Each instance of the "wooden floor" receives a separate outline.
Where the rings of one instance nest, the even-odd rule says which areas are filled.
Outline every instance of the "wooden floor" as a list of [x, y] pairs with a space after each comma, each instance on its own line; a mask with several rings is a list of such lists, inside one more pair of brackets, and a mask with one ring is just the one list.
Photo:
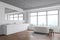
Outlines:
[[48, 35], [36, 34], [32, 31], [23, 31], [25, 32], [21, 32], [13, 34], [6, 36], [0, 36], [0, 40], [60, 40], [60, 34], [54, 34], [53, 38], [52, 36], [51, 39], [50, 39]]

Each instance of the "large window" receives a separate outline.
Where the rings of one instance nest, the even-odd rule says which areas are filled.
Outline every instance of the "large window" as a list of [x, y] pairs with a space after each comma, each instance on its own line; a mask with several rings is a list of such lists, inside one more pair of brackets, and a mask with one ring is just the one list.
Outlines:
[[16, 15], [18, 14], [14, 15], [14, 20], [18, 20], [18, 15]]
[[37, 25], [37, 13], [31, 13], [30, 16], [30, 23], [34, 25]]
[[47, 25], [58, 26], [58, 10], [53, 10], [51, 11], [46, 11], [33, 13], [30, 13], [30, 23], [34, 25]]
[[48, 19], [47, 17], [48, 25], [50, 25], [57, 26], [58, 24], [58, 10], [54, 10], [52, 11], [48, 11], [48, 17], [47, 15]]
[[46, 12], [38, 12], [38, 20], [37, 18], [38, 22], [38, 25], [46, 25]]
[[9, 15], [9, 20], [13, 20], [14, 19], [14, 15]]
[[19, 14], [19, 20], [23, 20], [23, 14]]
[[6, 19], [8, 20], [23, 20], [23, 14], [11, 14], [9, 15], [4, 19], [8, 18]]

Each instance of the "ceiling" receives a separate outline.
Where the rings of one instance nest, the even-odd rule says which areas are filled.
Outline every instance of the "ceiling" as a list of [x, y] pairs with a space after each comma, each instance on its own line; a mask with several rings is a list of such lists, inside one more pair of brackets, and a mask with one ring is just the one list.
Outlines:
[[0, 0], [1, 1], [5, 2], [6, 3], [10, 4], [23, 9], [23, 10], [27, 10], [31, 9], [44, 7], [51, 6], [55, 5], [60, 4], [60, 0]]

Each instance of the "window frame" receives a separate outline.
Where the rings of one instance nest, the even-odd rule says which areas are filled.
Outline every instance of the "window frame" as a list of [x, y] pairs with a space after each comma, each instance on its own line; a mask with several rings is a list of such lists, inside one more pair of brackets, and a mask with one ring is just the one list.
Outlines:
[[[51, 10], [41, 11], [36, 12], [37, 14], [37, 26], [38, 24], [38, 16], [46, 16], [46, 26], [48, 26], [48, 15], [58, 15], [58, 25], [56, 26], [59, 26], [59, 9], [53, 9], [55, 10]], [[58, 14], [48, 14], [48, 11], [53, 11], [56, 10], [58, 11]], [[46, 15], [38, 15], [38, 12], [46, 12]], [[33, 16], [28, 16], [31, 17]], [[35, 13], [34, 11], [33, 13]]]
[[22, 16], [19, 16], [21, 14], [18, 14], [18, 19], [19, 21], [19, 17], [21, 17], [23, 21], [23, 12], [22, 14], [21, 12]]
[[[9, 14], [9, 15], [7, 15], [7, 17], [8, 19], [7, 20], [10, 20], [10, 18], [13, 18], [13, 21], [16, 21], [16, 20], [14, 20], [14, 18], [17, 18], [17, 21], [21, 21], [19, 20], [19, 15], [22, 14], [22, 16], [20, 16], [22, 19], [23, 20], [23, 13], [20, 13], [20, 14]], [[14, 15], [18, 15], [17, 17], [14, 17]], [[13, 15], [13, 17], [10, 17], [10, 15]]]
[[[11, 14], [10, 13], [9, 18], [10, 21], [11, 19], [10, 18], [13, 18], [14, 21], [14, 16], [15, 15]], [[10, 17], [12, 15], [13, 15], [13, 17]]]
[[[48, 26], [48, 15], [50, 15], [49, 16], [52, 15], [58, 15], [58, 25], [56, 26], [59, 26], [59, 9], [55, 9], [53, 10], [47, 10], [47, 19], [46, 17], [47, 21], [47, 24], [46, 25]], [[53, 11], [56, 10], [58, 11], [58, 14], [52, 14], [48, 14], [48, 13], [48, 11]]]
[[[37, 18], [38, 14], [37, 15], [30, 16], [31, 13], [37, 13], [37, 12], [31, 12], [31, 13], [29, 13], [29, 18], [36, 16], [37, 19], [36, 19], [36, 23], [38, 18]], [[32, 21], [30, 20], [30, 22]], [[32, 24], [30, 23], [30, 24]], [[37, 24], [37, 23], [36, 24]], [[33, 25], [34, 25], [34, 24]]]

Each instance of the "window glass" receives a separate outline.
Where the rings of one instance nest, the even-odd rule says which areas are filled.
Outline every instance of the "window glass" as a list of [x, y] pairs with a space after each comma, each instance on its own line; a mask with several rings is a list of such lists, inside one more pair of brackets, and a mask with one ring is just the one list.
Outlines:
[[23, 20], [23, 14], [19, 14], [19, 20]]
[[18, 20], [18, 18], [14, 18], [14, 20]]
[[49, 16], [48, 17], [48, 25], [58, 26], [58, 15], [51, 15]]
[[19, 14], [19, 17], [23, 16], [23, 14]]
[[23, 20], [23, 17], [19, 17], [19, 20]]
[[30, 16], [36, 16], [38, 14], [36, 13], [30, 13]]
[[30, 23], [34, 25], [37, 25], [37, 17], [35, 15], [34, 17], [30, 17]]
[[46, 25], [46, 16], [38, 16], [38, 25]]
[[12, 16], [9, 20], [13, 20]]
[[10, 15], [10, 17], [13, 17], [13, 15]]
[[13, 15], [9, 15], [9, 20], [13, 20], [14, 15], [13, 17]]
[[18, 17], [18, 15], [14, 15], [14, 17]]
[[23, 14], [12, 14], [4, 17], [6, 18], [4, 19], [13, 20], [23, 20]]
[[53, 10], [55, 11], [48, 11], [48, 14], [58, 14], [58, 10]]
[[38, 12], [38, 15], [46, 15], [46, 12]]

